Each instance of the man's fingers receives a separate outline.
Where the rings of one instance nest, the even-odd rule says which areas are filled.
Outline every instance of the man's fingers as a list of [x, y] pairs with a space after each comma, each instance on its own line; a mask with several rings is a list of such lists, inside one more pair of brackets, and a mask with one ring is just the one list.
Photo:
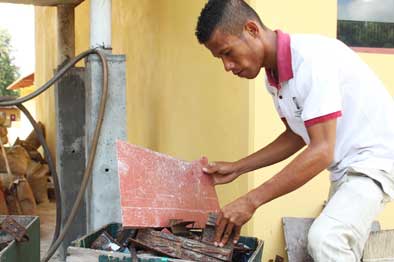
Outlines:
[[225, 230], [222, 238], [220, 243], [220, 247], [222, 247], [227, 244], [228, 240], [232, 233], [233, 232], [234, 224], [230, 222], [231, 223], [228, 223]]
[[235, 226], [234, 231], [233, 245], [234, 244], [236, 244], [239, 240], [240, 238], [241, 226]]
[[218, 215], [216, 225], [215, 238], [215, 245], [218, 246], [220, 242], [225, 229], [227, 224], [228, 220], [224, 218], [222, 213], [220, 212]]
[[219, 211], [217, 215], [216, 222], [216, 226], [217, 228], [220, 224], [223, 218], [224, 218], [223, 213], [224, 212]]
[[211, 162], [213, 163], [210, 163], [206, 166], [202, 168], [203, 172], [208, 174], [212, 174], [218, 171], [218, 167], [215, 162]]

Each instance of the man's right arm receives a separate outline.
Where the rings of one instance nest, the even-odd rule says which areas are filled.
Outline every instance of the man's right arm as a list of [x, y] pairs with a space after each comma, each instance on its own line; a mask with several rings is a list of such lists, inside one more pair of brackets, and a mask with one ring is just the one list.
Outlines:
[[215, 184], [224, 184], [232, 181], [242, 174], [253, 171], [257, 169], [275, 164], [286, 159], [297, 152], [306, 145], [301, 137], [297, 135], [291, 130], [286, 121], [284, 121], [286, 129], [280, 136], [271, 143], [258, 151], [246, 157], [235, 162], [214, 162], [203, 168], [203, 171], [208, 174], [212, 175]]
[[269, 166], [275, 164], [284, 160], [291, 156], [297, 152], [306, 145], [301, 137], [293, 132], [286, 121], [283, 121], [287, 129], [276, 139], [274, 141], [258, 151], [236, 162], [235, 165], [237, 169], [241, 174], [253, 171], [260, 168]]

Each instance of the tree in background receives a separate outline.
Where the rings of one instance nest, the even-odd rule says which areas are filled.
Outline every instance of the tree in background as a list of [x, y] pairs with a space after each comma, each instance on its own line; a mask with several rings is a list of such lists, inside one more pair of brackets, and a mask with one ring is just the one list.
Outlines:
[[0, 28], [0, 96], [19, 96], [19, 92], [12, 90], [5, 89], [16, 80], [19, 76], [18, 68], [14, 65], [13, 61], [14, 59], [11, 55], [12, 48], [11, 43], [11, 36], [7, 30]]
[[376, 22], [360, 21], [338, 20], [338, 38], [345, 43], [350, 46], [355, 47], [363, 47], [386, 48], [394, 48], [394, 23]]

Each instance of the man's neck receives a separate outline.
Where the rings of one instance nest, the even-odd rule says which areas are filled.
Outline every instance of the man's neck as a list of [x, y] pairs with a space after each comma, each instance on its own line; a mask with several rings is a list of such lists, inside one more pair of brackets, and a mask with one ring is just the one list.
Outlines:
[[274, 71], [277, 71], [277, 36], [275, 32], [269, 29], [266, 29], [263, 41], [265, 50], [265, 54], [263, 67]]

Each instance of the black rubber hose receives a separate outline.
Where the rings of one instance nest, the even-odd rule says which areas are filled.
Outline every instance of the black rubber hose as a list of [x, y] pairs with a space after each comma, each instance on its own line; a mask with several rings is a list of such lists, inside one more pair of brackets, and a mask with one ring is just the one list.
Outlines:
[[[56, 219], [55, 228], [52, 239], [51, 246], [59, 235], [61, 225], [62, 213], [62, 199], [60, 186], [59, 179], [53, 159], [43, 133], [37, 123], [29, 112], [26, 107], [24, 107], [22, 103], [15, 104], [26, 116], [33, 127], [38, 139], [43, 147], [45, 160], [48, 164], [51, 175], [53, 179], [55, 194], [56, 208], [57, 206], [56, 215]], [[3, 97], [0, 101], [0, 103], [4, 101], [15, 101], [15, 97]]]
[[5, 101], [1, 101], [0, 103], [0, 107], [3, 106], [14, 106], [18, 104], [23, 103], [32, 99], [39, 95], [45, 91], [61, 78], [66, 72], [82, 59], [87, 56], [91, 54], [98, 54], [99, 51], [96, 49], [91, 49], [84, 52], [72, 59], [61, 68], [55, 75], [55, 76], [42, 86], [35, 91], [23, 97], [12, 100]]
[[61, 195], [60, 186], [56, 170], [49, 148], [42, 131], [30, 113], [27, 109], [23, 104], [17, 104], [16, 106], [22, 111], [27, 118], [31, 124], [43, 148], [45, 156], [45, 159], [48, 164], [50, 171], [54, 181], [55, 193], [56, 202], [56, 206], [59, 207], [56, 211], [56, 224], [55, 231], [53, 237], [52, 244], [58, 236], [60, 231], [61, 217]]
[[[0, 107], [11, 106], [16, 106], [32, 99], [44, 92], [63, 76], [67, 71], [83, 58], [91, 54], [97, 54], [102, 62], [103, 72], [103, 84], [98, 117], [98, 122], [94, 131], [91, 148], [91, 151], [89, 155], [87, 166], [84, 173], [82, 183], [75, 202], [63, 229], [53, 242], [48, 251], [45, 258], [41, 260], [47, 262], [53, 255], [63, 240], [71, 224], [74, 219], [79, 208], [90, 178], [94, 162], [97, 146], [105, 111], [105, 107], [108, 93], [108, 65], [105, 56], [98, 49], [91, 49], [82, 53], [68, 62], [65, 66], [58, 71], [52, 79], [32, 93], [21, 98], [5, 101], [0, 101]], [[55, 226], [60, 227], [60, 223]]]
[[44, 257], [41, 261], [47, 262], [53, 255], [63, 240], [68, 230], [76, 215], [81, 203], [88, 184], [90, 179], [93, 166], [102, 124], [104, 119], [105, 110], [106, 102], [108, 94], [108, 67], [107, 62], [105, 56], [98, 51], [94, 50], [94, 51], [99, 57], [102, 63], [103, 71], [103, 81], [102, 94], [100, 102], [97, 122], [96, 127], [94, 131], [93, 138], [91, 144], [91, 151], [88, 159], [87, 166], [84, 173], [82, 183], [76, 199], [69, 216], [64, 226], [57, 239], [51, 246], [48, 251], [45, 258]]
[[[91, 54], [97, 53], [97, 50], [91, 49], [82, 53], [76, 57], [71, 60], [55, 74], [55, 76], [42, 86], [32, 93], [26, 96], [19, 98], [15, 99], [5, 98], [5, 101], [0, 101], [0, 106], [16, 106], [32, 99], [44, 92], [55, 83], [71, 68], [78, 62], [85, 57]], [[51, 245], [52, 246], [55, 241], [58, 237], [60, 232], [62, 216], [62, 200], [59, 179], [57, 175], [56, 168], [52, 165], [51, 173], [53, 177], [55, 193], [57, 210], [56, 211], [56, 221], [55, 228]], [[47, 149], [48, 149], [46, 153], [49, 157], [50, 153], [46, 143], [45, 144]], [[45, 151], [44, 145], [42, 143], [44, 149]]]

